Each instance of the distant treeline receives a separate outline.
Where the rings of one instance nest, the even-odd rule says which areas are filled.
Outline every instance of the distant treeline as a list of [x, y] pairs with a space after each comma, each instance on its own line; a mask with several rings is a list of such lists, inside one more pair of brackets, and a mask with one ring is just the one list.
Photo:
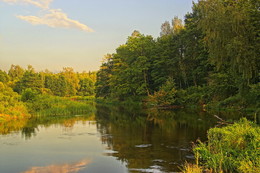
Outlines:
[[26, 119], [32, 115], [70, 115], [86, 113], [90, 110], [88, 105], [82, 102], [77, 102], [72, 100], [70, 96], [93, 96], [95, 90], [96, 72], [87, 72], [77, 73], [71, 68], [67, 67], [58, 73], [53, 73], [47, 70], [43, 72], [36, 72], [30, 64], [26, 70], [17, 65], [11, 65], [11, 68], [6, 72], [0, 69], [0, 124], [4, 124], [8, 121], [15, 121], [18, 119]]
[[87, 96], [94, 95], [96, 78], [96, 72], [86, 72], [78, 73], [74, 72], [73, 68], [69, 67], [64, 68], [61, 72], [57, 73], [53, 73], [47, 70], [40, 72], [36, 72], [34, 68], [29, 64], [27, 69], [24, 69], [18, 65], [11, 65], [11, 67], [7, 73], [4, 71], [0, 70], [0, 82], [10, 87], [16, 92], [20, 94], [27, 89], [30, 89], [40, 94], [44, 94], [44, 93], [63, 97], [66, 96]]
[[156, 39], [149, 35], [143, 35], [139, 31], [135, 31], [128, 38], [125, 44], [121, 45], [116, 49], [116, 53], [106, 55], [100, 69], [97, 74], [96, 91], [96, 97], [113, 98], [121, 100], [126, 100], [130, 98], [145, 98], [157, 105], [181, 105], [192, 103], [208, 104], [213, 103], [222, 106], [232, 106], [246, 107], [259, 105], [260, 100], [260, 52], [260, 21], [260, 11], [259, 13], [260, 3], [258, 0], [201, 0], [193, 5], [192, 12], [186, 14], [184, 22], [176, 16], [171, 23], [167, 21], [162, 24], [160, 36]]

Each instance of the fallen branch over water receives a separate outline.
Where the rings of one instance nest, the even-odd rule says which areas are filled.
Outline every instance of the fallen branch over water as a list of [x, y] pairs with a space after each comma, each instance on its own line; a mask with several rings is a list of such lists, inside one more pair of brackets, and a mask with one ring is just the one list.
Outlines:
[[228, 122], [226, 121], [219, 117], [220, 116], [215, 115], [213, 116], [219, 120], [217, 123], [219, 123], [215, 126], [218, 127], [224, 125], [229, 125], [234, 123]]

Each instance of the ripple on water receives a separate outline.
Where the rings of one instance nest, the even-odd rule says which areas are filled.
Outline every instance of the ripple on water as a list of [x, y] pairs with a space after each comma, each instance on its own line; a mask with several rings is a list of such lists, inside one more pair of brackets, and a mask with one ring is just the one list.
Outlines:
[[153, 160], [153, 162], [157, 162], [162, 163], [167, 162], [165, 161], [160, 159], [157, 159]]
[[151, 147], [153, 145], [151, 144], [142, 144], [140, 145], [135, 145], [136, 148], [144, 148]]

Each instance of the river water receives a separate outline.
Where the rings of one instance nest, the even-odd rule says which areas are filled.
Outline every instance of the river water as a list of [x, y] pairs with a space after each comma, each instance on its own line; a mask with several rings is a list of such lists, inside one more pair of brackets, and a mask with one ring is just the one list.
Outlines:
[[[200, 111], [168, 110], [145, 110], [134, 107], [127, 107], [96, 105], [92, 112], [84, 115], [61, 116], [57, 117], [52, 116], [38, 117], [31, 118], [30, 120], [11, 122], [0, 127], [0, 173], [105, 173], [148, 172], [156, 173], [165, 172], [179, 172], [182, 164], [186, 161], [195, 161], [191, 151], [192, 143], [199, 139], [205, 142], [207, 129], [216, 125], [217, 121], [212, 114]], [[231, 114], [226, 119], [233, 118]]]

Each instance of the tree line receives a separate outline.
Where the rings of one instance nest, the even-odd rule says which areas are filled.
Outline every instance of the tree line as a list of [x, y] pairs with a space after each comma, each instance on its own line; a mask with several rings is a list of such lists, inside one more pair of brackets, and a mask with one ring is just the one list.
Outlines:
[[172, 22], [166, 21], [161, 26], [161, 32], [158, 38], [142, 34], [138, 31], [134, 31], [127, 39], [126, 43], [119, 46], [114, 54], [107, 54], [97, 74], [96, 91], [96, 97], [113, 98], [121, 100], [125, 100], [129, 98], [146, 98], [158, 105], [176, 104], [197, 103], [203, 104], [217, 102], [223, 105], [233, 106], [235, 103], [245, 107], [250, 105], [259, 103], [260, 94], [260, 56], [259, 52], [260, 48], [259, 36], [260, 26], [259, 20], [260, 16], [259, 10], [260, 4], [260, 0], [201, 0], [197, 3], [193, 3], [192, 12], [186, 14], [184, 21], [175, 16]]
[[94, 95], [95, 87], [96, 76], [96, 72], [85, 72], [79, 73], [74, 72], [73, 68], [69, 67], [62, 68], [64, 69], [58, 73], [54, 73], [47, 70], [40, 72], [36, 72], [34, 68], [30, 65], [28, 65], [27, 69], [24, 69], [18, 65], [11, 65], [10, 69], [7, 72], [0, 70], [0, 82], [5, 85], [10, 87], [19, 94], [21, 94], [27, 90], [30, 90], [39, 94], [48, 94], [62, 97], [69, 96], [89, 96]]

